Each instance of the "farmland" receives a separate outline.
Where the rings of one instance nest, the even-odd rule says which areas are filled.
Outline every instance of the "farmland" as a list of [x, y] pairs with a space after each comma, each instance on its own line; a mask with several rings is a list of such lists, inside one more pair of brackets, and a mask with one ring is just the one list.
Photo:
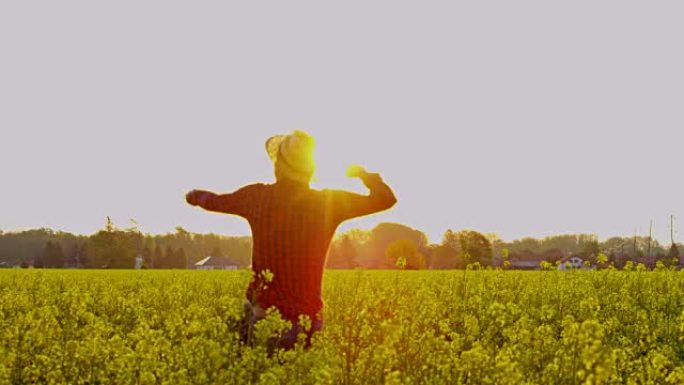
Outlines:
[[494, 270], [416, 271], [327, 271], [324, 279], [325, 330], [315, 336], [311, 349], [298, 348], [269, 355], [265, 346], [269, 335], [288, 326], [274, 314], [258, 324], [253, 347], [239, 344], [243, 291], [249, 279], [248, 272], [57, 270], [26, 270], [0, 270], [0, 384], [64, 383], [75, 384], [204, 384], [277, 383], [332, 384], [485, 384], [684, 383], [684, 273], [673, 271], [547, 271], [525, 272]]

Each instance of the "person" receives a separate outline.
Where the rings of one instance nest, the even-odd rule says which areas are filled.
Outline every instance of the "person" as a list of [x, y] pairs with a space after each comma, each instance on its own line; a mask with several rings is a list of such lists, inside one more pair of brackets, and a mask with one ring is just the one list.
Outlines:
[[193, 190], [186, 194], [186, 202], [209, 211], [237, 215], [247, 219], [251, 228], [253, 240], [252, 261], [253, 278], [247, 289], [245, 302], [250, 331], [256, 322], [265, 316], [264, 310], [273, 307], [277, 308], [283, 318], [292, 322], [292, 328], [280, 338], [277, 344], [284, 348], [291, 348], [296, 341], [298, 332], [304, 331], [299, 322], [299, 315], [309, 316], [312, 325], [307, 331], [307, 346], [310, 342], [311, 334], [323, 328], [321, 284], [328, 250], [336, 230], [343, 221], [389, 209], [398, 201], [393, 192], [377, 173], [370, 173], [358, 165], [350, 167], [347, 172], [348, 177], [358, 177], [370, 191], [368, 196], [340, 190], [314, 190], [309, 186], [315, 170], [314, 153], [315, 141], [310, 135], [298, 129], [290, 134], [273, 136], [266, 141], [266, 150], [274, 166], [276, 182], [271, 184], [258, 183], [249, 185], [227, 194], [219, 194], [202, 190]]

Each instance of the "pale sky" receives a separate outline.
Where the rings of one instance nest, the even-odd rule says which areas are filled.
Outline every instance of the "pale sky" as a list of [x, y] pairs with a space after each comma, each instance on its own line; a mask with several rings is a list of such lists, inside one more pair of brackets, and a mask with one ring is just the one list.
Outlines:
[[8, 1], [0, 3], [0, 227], [4, 231], [45, 226], [89, 235], [101, 228], [108, 214], [122, 227], [133, 217], [147, 233], [169, 232], [179, 225], [196, 232], [249, 234], [248, 223], [237, 217], [208, 213], [184, 204], [184, 193], [194, 187], [229, 192], [247, 183], [272, 181], [272, 168], [263, 146], [268, 136], [301, 128], [317, 137], [318, 185], [364, 191], [360, 182], [343, 178], [345, 166], [356, 162], [382, 174], [400, 201], [391, 211], [345, 224], [344, 229], [395, 220], [427, 232], [434, 243], [447, 228], [495, 232], [507, 240], [528, 236], [583, 232], [606, 236], [645, 233], [652, 218], [657, 239], [668, 240], [668, 215], [673, 214], [684, 224], [682, 161], [684, 157], [684, 3], [680, 1], [495, 1], [193, 2], [137, 1]]

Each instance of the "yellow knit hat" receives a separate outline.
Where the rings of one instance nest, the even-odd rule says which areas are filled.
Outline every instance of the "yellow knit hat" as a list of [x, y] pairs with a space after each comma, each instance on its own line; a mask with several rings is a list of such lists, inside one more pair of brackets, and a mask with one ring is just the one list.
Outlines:
[[296, 130], [291, 134], [273, 136], [267, 140], [265, 144], [266, 150], [271, 160], [279, 169], [284, 176], [290, 179], [308, 184], [312, 178], [315, 168], [313, 154], [315, 147], [315, 141], [313, 137], [304, 131]]

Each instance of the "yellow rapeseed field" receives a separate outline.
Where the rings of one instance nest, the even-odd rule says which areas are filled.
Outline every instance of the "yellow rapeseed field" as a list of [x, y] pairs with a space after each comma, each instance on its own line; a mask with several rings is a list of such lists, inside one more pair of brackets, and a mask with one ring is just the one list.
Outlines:
[[245, 346], [238, 342], [244, 289], [250, 278], [248, 271], [99, 271], [77, 270], [0, 270], [0, 384], [487, 384], [684, 384], [684, 273], [664, 269], [652, 272], [636, 269], [632, 271], [547, 271], [525, 272], [494, 270], [438, 271], [326, 271], [324, 285], [325, 329], [315, 336], [312, 347], [268, 353], [266, 346], [269, 336], [288, 326], [274, 313], [257, 325], [254, 345]]

